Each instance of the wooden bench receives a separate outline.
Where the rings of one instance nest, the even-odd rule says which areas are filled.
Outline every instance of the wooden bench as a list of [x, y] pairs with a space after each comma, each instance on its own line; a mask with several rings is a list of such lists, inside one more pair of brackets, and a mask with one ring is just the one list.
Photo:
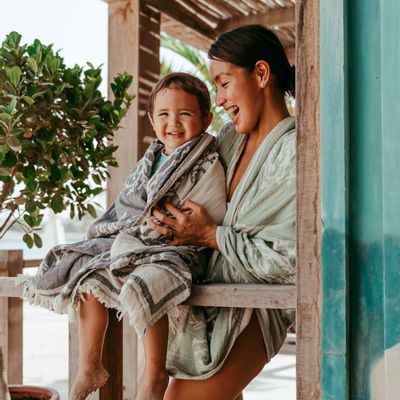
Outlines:
[[[22, 288], [16, 285], [16, 280], [12, 275], [22, 272], [22, 268], [34, 267], [39, 264], [41, 260], [22, 261], [22, 251], [0, 251], [0, 318], [0, 339], [4, 346], [6, 354], [12, 354], [12, 357], [8, 357], [9, 383], [22, 383], [22, 300], [16, 299], [22, 295]], [[91, 400], [120, 399], [129, 399], [134, 398], [136, 392], [138, 365], [141, 356], [138, 352], [138, 343], [133, 328], [126, 323], [119, 322], [116, 318], [115, 312], [109, 311], [110, 321], [106, 337], [103, 361], [111, 376], [109, 382], [95, 395], [91, 396]], [[283, 309], [296, 307], [296, 287], [292, 285], [236, 284], [209, 284], [205, 285], [194, 285], [192, 289], [192, 295], [186, 303], [192, 305], [207, 306], [250, 308], [276, 308]], [[70, 322], [69, 331], [69, 382], [73, 381], [75, 376], [78, 356], [78, 317], [75, 322]], [[125, 349], [123, 358], [122, 353], [123, 346]]]

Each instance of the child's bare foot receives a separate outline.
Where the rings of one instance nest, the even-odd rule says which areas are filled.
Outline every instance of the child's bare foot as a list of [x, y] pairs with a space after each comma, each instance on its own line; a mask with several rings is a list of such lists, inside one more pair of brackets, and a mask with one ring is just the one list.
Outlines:
[[108, 380], [109, 376], [108, 372], [101, 366], [99, 368], [95, 368], [87, 369], [82, 372], [78, 372], [75, 382], [71, 390], [69, 398], [71, 400], [85, 400], [89, 395], [91, 393], [102, 387]]
[[168, 375], [165, 373], [158, 375], [157, 379], [153, 377], [149, 378], [145, 377], [140, 384], [136, 400], [162, 400], [168, 385], [169, 380]]

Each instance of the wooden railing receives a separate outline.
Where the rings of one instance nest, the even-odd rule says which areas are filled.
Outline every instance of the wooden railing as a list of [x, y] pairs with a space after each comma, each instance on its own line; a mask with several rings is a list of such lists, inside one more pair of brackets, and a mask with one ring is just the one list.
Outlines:
[[[39, 265], [40, 260], [33, 260], [23, 261], [22, 250], [0, 250], [0, 342], [3, 346], [8, 372], [9, 383], [22, 383], [22, 332], [23, 326], [22, 301], [17, 298], [21, 296], [22, 291], [20, 286], [16, 286], [15, 276], [23, 271], [23, 268], [35, 267]], [[91, 396], [90, 400], [134, 400], [136, 393], [139, 357], [137, 339], [133, 329], [127, 323], [119, 322], [116, 318], [115, 312], [109, 311], [110, 320], [104, 347], [103, 363], [110, 373], [110, 378], [106, 385], [97, 393]], [[192, 294], [187, 303], [193, 305], [208, 306], [251, 308], [296, 308], [296, 287], [292, 285], [236, 284], [209, 284], [207, 285], [195, 285], [192, 289]], [[73, 382], [77, 370], [79, 318], [74, 318], [74, 322], [69, 323], [69, 382]]]

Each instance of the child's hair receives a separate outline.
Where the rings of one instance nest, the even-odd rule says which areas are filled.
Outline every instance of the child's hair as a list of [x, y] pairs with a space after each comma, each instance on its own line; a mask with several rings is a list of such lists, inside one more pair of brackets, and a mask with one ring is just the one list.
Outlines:
[[151, 115], [153, 112], [155, 99], [157, 94], [164, 89], [170, 89], [172, 88], [181, 90], [196, 97], [198, 101], [202, 119], [203, 118], [207, 117], [210, 111], [211, 105], [210, 95], [207, 86], [198, 78], [190, 74], [181, 72], [174, 72], [165, 76], [159, 80], [151, 91], [148, 102], [148, 111]]

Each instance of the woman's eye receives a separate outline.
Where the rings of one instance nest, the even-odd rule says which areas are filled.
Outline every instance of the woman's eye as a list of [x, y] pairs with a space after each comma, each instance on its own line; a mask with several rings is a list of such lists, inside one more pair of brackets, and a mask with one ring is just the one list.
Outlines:
[[220, 85], [224, 88], [226, 88], [227, 87], [229, 82], [225, 82]]

